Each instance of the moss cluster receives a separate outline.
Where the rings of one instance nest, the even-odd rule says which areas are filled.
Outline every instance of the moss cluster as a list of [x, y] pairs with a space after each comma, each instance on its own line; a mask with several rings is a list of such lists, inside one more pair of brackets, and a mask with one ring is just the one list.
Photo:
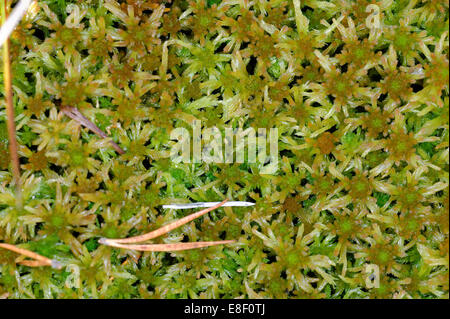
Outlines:
[[[16, 265], [14, 252], [0, 251], [0, 295], [15, 298], [436, 298], [449, 298], [449, 130], [448, 0], [355, 1], [279, 0], [147, 0], [91, 0], [87, 1], [41, 0], [30, 10], [10, 38], [17, 132], [22, 173], [22, 206], [17, 206], [9, 159], [3, 96], [0, 112], [0, 241], [24, 247], [61, 262], [63, 270]], [[275, 175], [260, 174], [261, 164], [175, 163], [169, 159], [171, 129], [190, 126], [197, 118], [205, 127], [278, 128], [279, 170]], [[99, 245], [99, 237], [121, 238], [146, 233], [189, 212], [162, 210], [161, 205], [175, 202], [218, 201], [225, 199], [255, 201], [255, 207], [218, 209], [154, 242], [171, 243], [185, 241], [237, 239], [237, 244], [171, 253], [138, 252]], [[126, 152], [118, 154], [108, 142], [63, 114], [63, 106], [75, 107]], [[380, 269], [379, 288], [367, 287], [366, 265], [375, 265]], [[379, 10], [379, 27], [373, 25], [375, 11], [365, 9], [374, 4]]]

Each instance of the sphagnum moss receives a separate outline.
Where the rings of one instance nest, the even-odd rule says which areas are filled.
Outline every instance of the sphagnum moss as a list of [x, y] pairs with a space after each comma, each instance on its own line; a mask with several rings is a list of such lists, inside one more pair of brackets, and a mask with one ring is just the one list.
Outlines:
[[[0, 109], [0, 242], [36, 252], [41, 260], [26, 260], [3, 248], [0, 253], [0, 298], [238, 298], [448, 298], [448, 168], [449, 58], [448, 1], [368, 1], [332, 0], [328, 2], [280, 1], [153, 0], [149, 1], [69, 1], [37, 0], [10, 37], [11, 72], [21, 171], [22, 208], [16, 205], [4, 108]], [[259, 175], [260, 167], [252, 163], [175, 163], [169, 159], [171, 129], [189, 126], [197, 118], [207, 127], [278, 127], [279, 169], [274, 175]], [[178, 211], [163, 212], [160, 206], [177, 200], [214, 201], [225, 198], [254, 201], [254, 208], [222, 208], [171, 231], [166, 237], [153, 240], [158, 245], [177, 245], [182, 242], [237, 240], [237, 244], [169, 254], [116, 248], [103, 245], [101, 238], [131, 238], [145, 234], [183, 217]], [[366, 288], [366, 266], [380, 267], [379, 288]], [[42, 260], [58, 260], [65, 271], [41, 266]], [[380, 14], [378, 27], [373, 12], [366, 7], [377, 4]]]

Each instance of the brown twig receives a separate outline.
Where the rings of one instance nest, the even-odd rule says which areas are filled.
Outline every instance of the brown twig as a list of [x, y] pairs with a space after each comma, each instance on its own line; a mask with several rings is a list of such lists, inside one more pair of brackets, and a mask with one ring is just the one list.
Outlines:
[[0, 294], [0, 299], [7, 299], [8, 298], [10, 294], [7, 292], [5, 293], [1, 295]]
[[133, 237], [122, 239], [105, 239], [106, 241], [124, 244], [135, 243], [141, 242], [155, 238], [167, 233], [174, 229], [179, 227], [207, 213], [221, 206], [227, 202], [227, 199], [218, 204], [187, 216], [180, 219], [164, 226], [156, 230], [149, 233]]
[[[75, 107], [65, 106], [61, 108], [61, 109], [64, 114], [76, 121], [81, 125], [89, 129], [95, 133], [97, 135], [102, 138], [108, 138], [108, 135], [105, 133], [87, 118]], [[111, 140], [110, 142], [115, 150], [120, 154], [124, 154], [125, 153], [115, 142]]]
[[175, 251], [192, 249], [218, 245], [231, 243], [235, 242], [232, 240], [201, 242], [177, 243], [173, 244], [135, 244], [141, 242], [155, 238], [167, 233], [172, 230], [181, 226], [209, 212], [225, 204], [228, 200], [225, 200], [218, 204], [187, 216], [149, 233], [138, 236], [122, 239], [116, 239], [100, 238], [99, 243], [117, 248], [121, 248], [142, 251]]
[[30, 258], [35, 259], [33, 260], [25, 260], [17, 261], [17, 263], [24, 265], [33, 267], [46, 266], [50, 266], [57, 269], [61, 269], [61, 265], [56, 261], [43, 256], [33, 252], [26, 249], [20, 248], [14, 245], [9, 244], [5, 243], [0, 243], [0, 248], [3, 248], [17, 253]]
[[109, 241], [105, 244], [113, 247], [141, 251], [152, 251], [159, 252], [176, 251], [193, 249], [225, 244], [236, 242], [233, 240], [225, 240], [223, 241], [194, 242], [179, 243], [169, 244], [121, 244], [113, 241]]
[[[14, 118], [13, 93], [12, 92], [12, 78], [10, 61], [9, 50], [9, 40], [6, 40], [3, 46], [4, 89], [7, 118], [7, 124], [9, 143], [9, 147], [12, 165], [13, 176], [16, 187], [16, 199], [19, 207], [21, 204], [21, 198], [20, 175], [20, 170], [18, 152], [18, 147], [16, 137], [16, 130]], [[2, 15], [2, 23], [6, 22], [7, 14], [7, 0], [3, 0], [1, 11]]]

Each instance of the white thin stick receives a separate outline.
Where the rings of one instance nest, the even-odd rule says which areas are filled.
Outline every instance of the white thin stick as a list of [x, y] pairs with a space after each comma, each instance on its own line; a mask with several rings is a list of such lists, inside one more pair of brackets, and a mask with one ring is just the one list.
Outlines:
[[6, 21], [1, 27], [0, 32], [0, 48], [8, 38], [13, 31], [14, 29], [19, 23], [23, 16], [27, 11], [30, 5], [33, 0], [20, 0], [18, 4], [14, 7], [14, 9]]
[[[164, 210], [165, 209], [182, 209], [201, 208], [205, 208], [214, 206], [220, 203], [221, 202], [196, 202], [198, 203], [177, 204], [173, 204], [163, 205]], [[222, 207], [229, 207], [233, 206], [238, 207], [246, 207], [255, 205], [255, 203], [240, 201], [229, 201], [222, 205]]]

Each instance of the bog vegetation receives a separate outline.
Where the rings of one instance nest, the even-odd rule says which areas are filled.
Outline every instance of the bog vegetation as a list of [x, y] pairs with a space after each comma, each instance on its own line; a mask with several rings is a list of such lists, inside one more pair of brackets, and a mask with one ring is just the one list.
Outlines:
[[[19, 183], [14, 181], [7, 130], [3, 80], [0, 114], [0, 242], [27, 249], [58, 262], [62, 269], [17, 263], [18, 253], [0, 248], [0, 296], [15, 298], [449, 298], [449, 68], [448, 0], [302, 0], [210, 0], [86, 1], [42, 0], [34, 4], [10, 37], [10, 53], [15, 118], [21, 174]], [[170, 130], [181, 127], [190, 130], [195, 120], [201, 120], [205, 127], [278, 128], [279, 170], [274, 175], [260, 174], [261, 163], [175, 163], [170, 160]], [[203, 201], [221, 201], [225, 199], [255, 201], [255, 207], [221, 208], [158, 239], [154, 243], [236, 240], [233, 244], [176, 252], [141, 252], [100, 245], [99, 238], [125, 238], [146, 233], [189, 213], [185, 211], [161, 209], [162, 204]], [[380, 275], [378, 288], [366, 287], [366, 265], [377, 265]], [[368, 25], [366, 7], [372, 3], [379, 7], [380, 28]], [[107, 138], [80, 124], [82, 116], [100, 129]], [[20, 187], [21, 201], [17, 201], [17, 183]]]

